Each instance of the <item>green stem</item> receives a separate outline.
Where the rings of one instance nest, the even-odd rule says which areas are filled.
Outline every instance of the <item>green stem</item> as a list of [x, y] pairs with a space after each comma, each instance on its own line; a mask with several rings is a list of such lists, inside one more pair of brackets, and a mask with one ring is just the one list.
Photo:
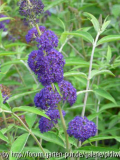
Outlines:
[[[98, 32], [94, 43], [93, 42], [93, 46], [90, 60], [90, 64], [88, 76], [87, 85], [86, 90], [89, 90], [90, 85], [90, 81], [92, 68], [93, 58], [95, 50], [97, 43], [100, 33], [101, 32]], [[88, 96], [88, 92], [86, 92], [84, 100], [84, 104], [82, 112], [82, 117], [84, 117], [85, 113], [86, 105]]]
[[[22, 125], [29, 133], [30, 135], [31, 133], [31, 135], [34, 139], [40, 148], [44, 155], [45, 155], [45, 152], [40, 143], [36, 137], [32, 132], [30, 129], [29, 131], [29, 129], [19, 117], [14, 113], [13, 114], [18, 120]], [[49, 159], [48, 158], [48, 160], [49, 160]]]
[[70, 146], [68, 138], [68, 135], [66, 130], [67, 130], [64, 118], [62, 112], [61, 106], [58, 104], [58, 108], [61, 120], [64, 132], [65, 136], [66, 144], [66, 148], [69, 153], [70, 151]]
[[[8, 129], [8, 126], [5, 113], [3, 111], [2, 113], [3, 118], [5, 125], [6, 129]], [[11, 146], [12, 146], [11, 137], [9, 132], [7, 130], [7, 136], [9, 140]]]
[[[62, 110], [60, 104], [58, 104], [58, 108], [60, 116], [60, 117], [62, 124], [65, 136], [66, 146], [67, 151], [70, 152], [70, 146], [68, 138], [68, 135], [66, 130], [67, 130], [64, 118], [62, 112]], [[51, 84], [53, 91], [55, 91], [54, 84]]]
[[35, 26], [38, 32], [39, 36], [41, 36], [41, 32], [39, 28], [38, 24], [35, 24]]

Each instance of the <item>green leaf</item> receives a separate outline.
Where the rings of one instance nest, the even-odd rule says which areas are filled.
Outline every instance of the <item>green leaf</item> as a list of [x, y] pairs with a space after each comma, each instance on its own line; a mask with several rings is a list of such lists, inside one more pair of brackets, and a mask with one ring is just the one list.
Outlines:
[[106, 42], [116, 41], [120, 40], [120, 35], [110, 35], [106, 36], [100, 39], [97, 44], [98, 45], [102, 44]]
[[18, 60], [14, 60], [10, 61], [7, 62], [2, 64], [1, 67], [13, 64], [23, 64], [20, 60], [19, 58]]
[[0, 88], [0, 108], [2, 106], [3, 100], [1, 89], [1, 86]]
[[75, 36], [76, 37], [80, 37], [84, 39], [84, 40], [93, 44], [94, 40], [90, 33], [83, 31], [75, 31], [71, 32], [66, 32], [63, 34]]
[[0, 18], [0, 22], [6, 20], [12, 19], [13, 21], [13, 18], [9, 17], [2, 17], [4, 18]]
[[76, 71], [72, 71], [70, 72], [66, 72], [64, 73], [64, 77], [79, 76], [86, 78], [87, 78], [86, 74], [81, 72]]
[[10, 97], [7, 101], [8, 103], [17, 99], [18, 98], [28, 95], [34, 93], [38, 92], [40, 90], [36, 90], [32, 91], [26, 92], [20, 94], [14, 95], [16, 96]]
[[[84, 152], [91, 152], [89, 151], [98, 152], [108, 152], [112, 151], [119, 152], [119, 149], [115, 148], [111, 147], [113, 148], [109, 147], [103, 147], [89, 146], [85, 146], [81, 147], [73, 151], [74, 152], [79, 152], [77, 151]], [[89, 158], [88, 157], [88, 159], [89, 159]]]
[[79, 91], [78, 90], [77, 95], [89, 92], [93, 92], [93, 90], [82, 90], [84, 91]]
[[20, 46], [27, 46], [29, 44], [23, 43], [12, 43], [4, 45], [5, 48], [15, 47]]
[[55, 87], [56, 87], [57, 91], [62, 98], [62, 95], [60, 91], [60, 89], [58, 83], [54, 83]]
[[[23, 152], [27, 152], [30, 151], [32, 153], [43, 153], [39, 147], [35, 147], [33, 146], [31, 147], [24, 147]], [[47, 149], [43, 148], [46, 153], [52, 153]], [[27, 158], [27, 157], [26, 156], [26, 158]]]
[[65, 25], [63, 21], [59, 18], [58, 19], [63, 27], [63, 28], [65, 32]]
[[87, 143], [101, 140], [112, 139], [116, 139], [119, 143], [120, 141], [120, 137], [114, 136], [96, 136], [91, 138], [90, 138], [82, 143], [82, 145], [87, 144]]
[[116, 4], [112, 6], [112, 13], [115, 17], [116, 19], [120, 14], [120, 4]]
[[107, 56], [107, 62], [109, 63], [112, 57], [111, 47], [109, 46], [108, 45]]
[[68, 41], [66, 41], [67, 37], [67, 34], [64, 34], [67, 32], [63, 32], [61, 35], [60, 40], [61, 44], [63, 44]]
[[48, 10], [53, 7], [55, 7], [55, 6], [64, 2], [68, 0], [58, 0], [56, 1], [52, 1], [48, 6], [44, 8], [44, 11]]
[[91, 114], [86, 118], [91, 121], [98, 116], [101, 112], [96, 113]]
[[87, 12], [84, 12], [84, 15], [87, 16], [92, 23], [94, 27], [94, 28], [96, 31], [97, 33], [100, 29], [99, 21], [91, 14]]
[[98, 89], [93, 90], [94, 93], [98, 95], [111, 101], [115, 104], [117, 104], [115, 100], [111, 95], [109, 95], [111, 94], [106, 91], [100, 88]]
[[36, 114], [31, 113], [27, 113], [25, 116], [26, 123], [28, 124], [29, 128], [33, 128], [32, 127], [34, 124], [36, 120], [37, 116]]
[[9, 142], [7, 137], [0, 131], [0, 139], [2, 139], [2, 140], [7, 142], [8, 143]]
[[50, 131], [45, 133], [41, 133], [39, 130], [33, 129], [32, 131], [36, 136], [45, 140], [46, 141], [51, 142], [55, 144], [57, 144], [63, 147], [65, 147], [64, 144], [63, 140], [53, 132]]
[[24, 54], [24, 52], [19, 53], [19, 52], [6, 51], [2, 52], [0, 52], [0, 56], [6, 56], [18, 54]]
[[16, 139], [12, 145], [10, 152], [10, 155], [9, 160], [17, 160], [18, 158], [12, 156], [12, 153], [17, 153], [15, 152], [19, 153], [22, 152], [22, 151], [24, 148], [27, 142], [29, 135], [30, 134], [27, 133], [23, 134]]
[[2, 134], [4, 134], [10, 130], [14, 127], [14, 124], [12, 124], [7, 127], [9, 128], [5, 128], [1, 129]]
[[[77, 58], [65, 58], [65, 63], [66, 61], [65, 66], [75, 66], [75, 67], [71, 69], [73, 70], [83, 67], [89, 67], [90, 63], [89, 65], [89, 62], [84, 61], [83, 59]], [[99, 66], [98, 65], [93, 63], [93, 68], [99, 68]]]
[[107, 28], [111, 21], [105, 21], [102, 26], [101, 31], [101, 33], [104, 32], [106, 28]]
[[1, 81], [10, 69], [12, 67], [12, 63], [10, 66], [7, 66], [1, 67], [0, 78]]
[[16, 107], [12, 109], [13, 112], [20, 111], [24, 111], [36, 114], [47, 118], [50, 119], [44, 112], [39, 110], [39, 109], [32, 107], [26, 106], [22, 106], [20, 107]]
[[101, 112], [102, 111], [107, 110], [105, 109], [116, 108], [120, 106], [113, 103], [108, 103], [110, 104], [107, 104], [101, 107], [99, 111]]
[[4, 3], [0, 5], [0, 14], [4, 8], [6, 4], [7, 3]]
[[115, 76], [111, 71], [107, 70], [99, 70], [101, 71], [97, 70], [92, 70], [91, 73], [91, 77], [90, 78], [91, 80], [94, 76], [102, 74], [109, 74], [113, 76]]
[[9, 85], [9, 86], [12, 85], [20, 85], [18, 86], [23, 85], [19, 82], [15, 81], [10, 80], [12, 81], [8, 80], [10, 81], [6, 81], [2, 80], [4, 81], [0, 81], [0, 84]]

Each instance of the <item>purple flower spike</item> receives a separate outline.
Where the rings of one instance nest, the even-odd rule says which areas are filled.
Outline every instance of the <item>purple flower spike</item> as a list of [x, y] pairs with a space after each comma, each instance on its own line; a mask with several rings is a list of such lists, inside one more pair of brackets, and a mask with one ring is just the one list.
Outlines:
[[[30, 0], [31, 5], [29, 4], [27, 0], [22, 0], [20, 4], [19, 11], [19, 13], [23, 16], [28, 17], [37, 16], [41, 14], [43, 12], [44, 6], [41, 0]], [[34, 15], [33, 14], [34, 12]]]
[[[48, 110], [46, 113], [46, 115], [50, 117], [51, 120], [48, 119], [44, 117], [41, 118], [39, 122], [39, 126], [41, 133], [50, 131], [50, 130], [55, 126], [53, 125], [58, 123], [58, 119], [60, 119], [59, 111], [56, 109], [54, 110]], [[63, 115], [64, 117], [65, 115], [65, 111], [62, 111]]]
[[68, 129], [67, 132], [69, 136], [74, 136], [74, 138], [78, 139], [78, 140], [83, 142], [89, 138], [95, 136], [95, 135], [97, 131], [97, 130], [96, 126], [94, 122], [90, 121], [85, 117], [84, 118], [79, 116], [77, 116], [72, 120], [70, 121], [68, 125]]

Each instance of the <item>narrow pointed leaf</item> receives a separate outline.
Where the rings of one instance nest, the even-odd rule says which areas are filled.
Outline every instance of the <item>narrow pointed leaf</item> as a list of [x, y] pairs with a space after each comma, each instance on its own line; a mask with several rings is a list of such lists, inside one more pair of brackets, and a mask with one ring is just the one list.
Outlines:
[[120, 35], [109, 35], [104, 37], [98, 41], [97, 45], [104, 44], [102, 43], [109, 42], [116, 41], [120, 40]]
[[8, 143], [9, 142], [7, 137], [0, 131], [0, 139], [7, 142]]
[[90, 33], [83, 31], [75, 31], [71, 32], [66, 32], [63, 34], [70, 35], [77, 37], [80, 37], [84, 39], [86, 41], [92, 43], [94, 42], [94, 40]]
[[100, 70], [102, 71], [96, 70], [92, 70], [90, 79], [91, 79], [95, 76], [102, 74], [109, 74], [113, 76], [115, 76], [111, 71], [107, 70]]
[[10, 155], [9, 160], [17, 160], [18, 158], [12, 156], [12, 153], [17, 153], [15, 152], [19, 153], [22, 152], [22, 151], [24, 148], [27, 142], [29, 135], [30, 134], [27, 133], [23, 134], [16, 139], [12, 145], [10, 152]]
[[116, 139], [119, 143], [120, 141], [120, 137], [114, 136], [94, 136], [96, 137], [92, 137], [82, 143], [82, 145], [87, 144], [87, 143], [101, 140], [112, 139]]
[[44, 112], [39, 110], [39, 109], [32, 107], [26, 106], [22, 106], [20, 107], [16, 107], [11, 110], [14, 112], [19, 111], [23, 111], [33, 113], [47, 118], [50, 119]]
[[33, 91], [25, 92], [14, 96], [10, 97], [7, 102], [10, 102], [16, 99], [24, 96], [27, 95], [38, 92], [40, 90], [35, 90]]
[[111, 94], [106, 91], [100, 88], [99, 89], [95, 89], [93, 92], [98, 95], [111, 101], [115, 104], [117, 104], [115, 100], [111, 95], [109, 95]]
[[36, 136], [45, 140], [46, 141], [54, 143], [59, 145], [63, 147], [64, 147], [64, 143], [62, 139], [57, 135], [53, 132], [50, 131], [45, 133], [41, 133], [39, 130], [33, 129], [32, 131]]
[[74, 71], [70, 71], [72, 72], [66, 72], [64, 73], [64, 77], [79, 76], [86, 78], [87, 78], [87, 77], [85, 73]]
[[95, 17], [91, 14], [87, 12], [84, 12], [84, 15], [88, 17], [92, 23], [94, 27], [94, 28], [96, 31], [97, 33], [100, 29], [99, 21], [95, 18], [97, 17]]

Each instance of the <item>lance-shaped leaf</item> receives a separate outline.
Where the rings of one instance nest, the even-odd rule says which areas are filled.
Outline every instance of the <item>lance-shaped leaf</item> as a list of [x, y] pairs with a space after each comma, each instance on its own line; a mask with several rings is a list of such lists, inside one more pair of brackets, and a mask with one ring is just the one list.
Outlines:
[[97, 45], [104, 44], [102, 43], [109, 42], [116, 41], [120, 40], [120, 35], [109, 35], [107, 36], [106, 36], [102, 38], [98, 41]]
[[115, 104], [117, 104], [115, 100], [111, 95], [109, 95], [111, 94], [106, 91], [100, 88], [99, 89], [95, 89], [93, 92], [98, 95], [111, 101]]
[[71, 35], [76, 37], [80, 37], [84, 39], [86, 41], [92, 43], [94, 42], [94, 40], [90, 33], [83, 31], [74, 31], [72, 32], [64, 32], [64, 36], [66, 34], [67, 35]]
[[9, 160], [16, 160], [20, 157], [15, 156], [14, 158], [13, 154], [16, 153], [21, 153], [25, 146], [27, 142], [29, 135], [30, 134], [27, 133], [23, 134], [16, 139], [12, 145], [10, 152], [10, 155]]
[[26, 106], [22, 106], [20, 107], [16, 107], [11, 110], [14, 112], [19, 111], [23, 111], [33, 113], [47, 118], [50, 119], [44, 112], [39, 110], [39, 109], [32, 107]]
[[87, 12], [84, 12], [84, 15], [88, 17], [89, 20], [90, 18], [90, 22], [91, 21], [93, 25], [95, 30], [96, 30], [97, 33], [100, 29], [99, 21], [91, 14]]
[[99, 70], [101, 71], [97, 70], [92, 70], [90, 79], [92, 79], [94, 76], [102, 74], [108, 74], [114, 76], [115, 76], [111, 71], [107, 70]]

